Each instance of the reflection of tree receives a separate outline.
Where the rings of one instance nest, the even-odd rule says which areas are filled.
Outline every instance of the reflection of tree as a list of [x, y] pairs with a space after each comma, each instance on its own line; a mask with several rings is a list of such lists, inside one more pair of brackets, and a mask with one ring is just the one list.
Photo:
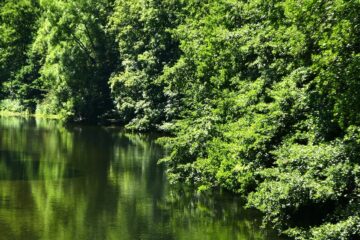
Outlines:
[[44, 209], [48, 208], [47, 202], [43, 202], [39, 201], [43, 192], [40, 190], [43, 186], [47, 186], [47, 190], [46, 194], [42, 195], [46, 200], [50, 200], [52, 195], [56, 191], [53, 186], [48, 186], [66, 177], [71, 177], [72, 168], [68, 165], [70, 164], [62, 159], [70, 154], [72, 150], [65, 143], [71, 140], [71, 135], [63, 128], [51, 121], [41, 121], [30, 118], [1, 118], [0, 153], [0, 176], [1, 202], [8, 202], [7, 206], [1, 205], [0, 212], [2, 217], [0, 219], [0, 230], [5, 239], [36, 239], [38, 234], [42, 231], [42, 216], [49, 213]]
[[260, 225], [260, 217], [257, 212], [243, 209], [243, 202], [238, 198], [227, 193], [219, 192], [207, 193], [197, 193], [192, 190], [181, 186], [177, 186], [170, 189], [165, 200], [160, 207], [164, 211], [168, 211], [170, 216], [170, 226], [175, 235], [180, 239], [215, 239], [219, 240], [236, 239], [243, 240], [254, 239], [278, 239], [278, 237], [265, 230], [261, 230]]
[[[136, 223], [146, 223], [148, 216], [147, 211], [141, 212], [142, 206], [151, 206], [152, 202], [151, 190], [147, 190], [149, 180], [153, 177], [156, 160], [150, 161], [157, 153], [153, 144], [147, 139], [131, 134], [125, 134], [117, 130], [87, 127], [71, 127], [66, 129], [51, 121], [41, 120], [13, 118], [1, 119], [0, 156], [0, 179], [6, 179], [0, 183], [0, 221], [0, 232], [6, 232], [6, 239], [105, 239], [105, 236], [117, 239], [131, 239], [138, 230], [133, 226], [140, 226]], [[22, 173], [22, 178], [14, 178], [18, 171]], [[68, 175], [76, 169], [79, 175]], [[161, 179], [153, 182], [162, 186]], [[153, 168], [148, 168], [151, 161]]]
[[93, 127], [63, 127], [55, 121], [14, 118], [0, 118], [0, 232], [3, 239], [50, 239], [54, 240], [83, 239], [167, 239], [265, 239], [251, 220], [255, 217], [245, 215], [237, 200], [224, 200], [224, 196], [216, 197], [198, 196], [190, 191], [178, 190], [170, 190], [166, 183], [163, 171], [157, 163], [162, 153], [150, 136], [125, 133], [116, 129]]

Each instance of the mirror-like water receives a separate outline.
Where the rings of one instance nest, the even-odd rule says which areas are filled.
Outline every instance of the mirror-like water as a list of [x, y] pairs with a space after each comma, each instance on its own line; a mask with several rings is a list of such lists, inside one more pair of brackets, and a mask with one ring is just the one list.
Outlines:
[[139, 239], [170, 240], [174, 239], [193, 240], [219, 239], [223, 240], [236, 239], [242, 240], [263, 239], [278, 239], [277, 237], [259, 229], [259, 219], [254, 213], [244, 210], [236, 198], [225, 194], [199, 195], [184, 190], [174, 189], [167, 185], [163, 167], [155, 164], [162, 155], [162, 151], [154, 142], [151, 136], [126, 133], [116, 128], [86, 127], [75, 127], [65, 128], [55, 121], [48, 120], [0, 117], [0, 239], [23, 240], [90, 240], [95, 239], [104, 240], [109, 239], [134, 240]]

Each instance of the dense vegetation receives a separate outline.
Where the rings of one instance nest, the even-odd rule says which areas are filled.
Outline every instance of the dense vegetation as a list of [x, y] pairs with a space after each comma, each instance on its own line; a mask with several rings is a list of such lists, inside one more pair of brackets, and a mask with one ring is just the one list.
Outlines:
[[87, 121], [113, 118], [132, 129], [143, 131], [158, 129], [170, 133], [173, 137], [162, 139], [169, 150], [168, 158], [161, 160], [168, 165], [170, 180], [193, 184], [201, 190], [219, 186], [246, 197], [249, 207], [255, 207], [264, 213], [264, 223], [296, 239], [360, 239], [360, 11], [360, 0], [209, 0], [203, 1], [193, 0], [5, 0], [0, 3], [0, 110], [27, 111], [45, 114], [57, 114], [70, 121]]

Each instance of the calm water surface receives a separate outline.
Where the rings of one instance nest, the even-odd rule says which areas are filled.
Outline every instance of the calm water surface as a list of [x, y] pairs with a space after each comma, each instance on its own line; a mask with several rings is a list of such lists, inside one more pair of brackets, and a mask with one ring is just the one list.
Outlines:
[[193, 240], [202, 239], [226, 240], [279, 239], [269, 232], [259, 230], [259, 216], [242, 208], [239, 199], [226, 194], [198, 195], [193, 192], [176, 189], [168, 185], [163, 168], [156, 164], [163, 153], [151, 136], [127, 133], [115, 128], [87, 127], [64, 127], [56, 121], [33, 119], [0, 117], [0, 239], [19, 240], [90, 240], [95, 239], [138, 240], [170, 240], [174, 239]]

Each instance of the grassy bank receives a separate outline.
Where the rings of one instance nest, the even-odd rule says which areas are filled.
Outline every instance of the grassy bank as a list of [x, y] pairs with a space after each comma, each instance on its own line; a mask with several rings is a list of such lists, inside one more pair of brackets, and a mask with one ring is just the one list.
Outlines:
[[11, 117], [34, 117], [38, 118], [55, 119], [60, 120], [63, 118], [59, 115], [45, 114], [35, 114], [28, 112], [14, 112], [3, 110], [1, 111], [0, 112], [0, 116]]

